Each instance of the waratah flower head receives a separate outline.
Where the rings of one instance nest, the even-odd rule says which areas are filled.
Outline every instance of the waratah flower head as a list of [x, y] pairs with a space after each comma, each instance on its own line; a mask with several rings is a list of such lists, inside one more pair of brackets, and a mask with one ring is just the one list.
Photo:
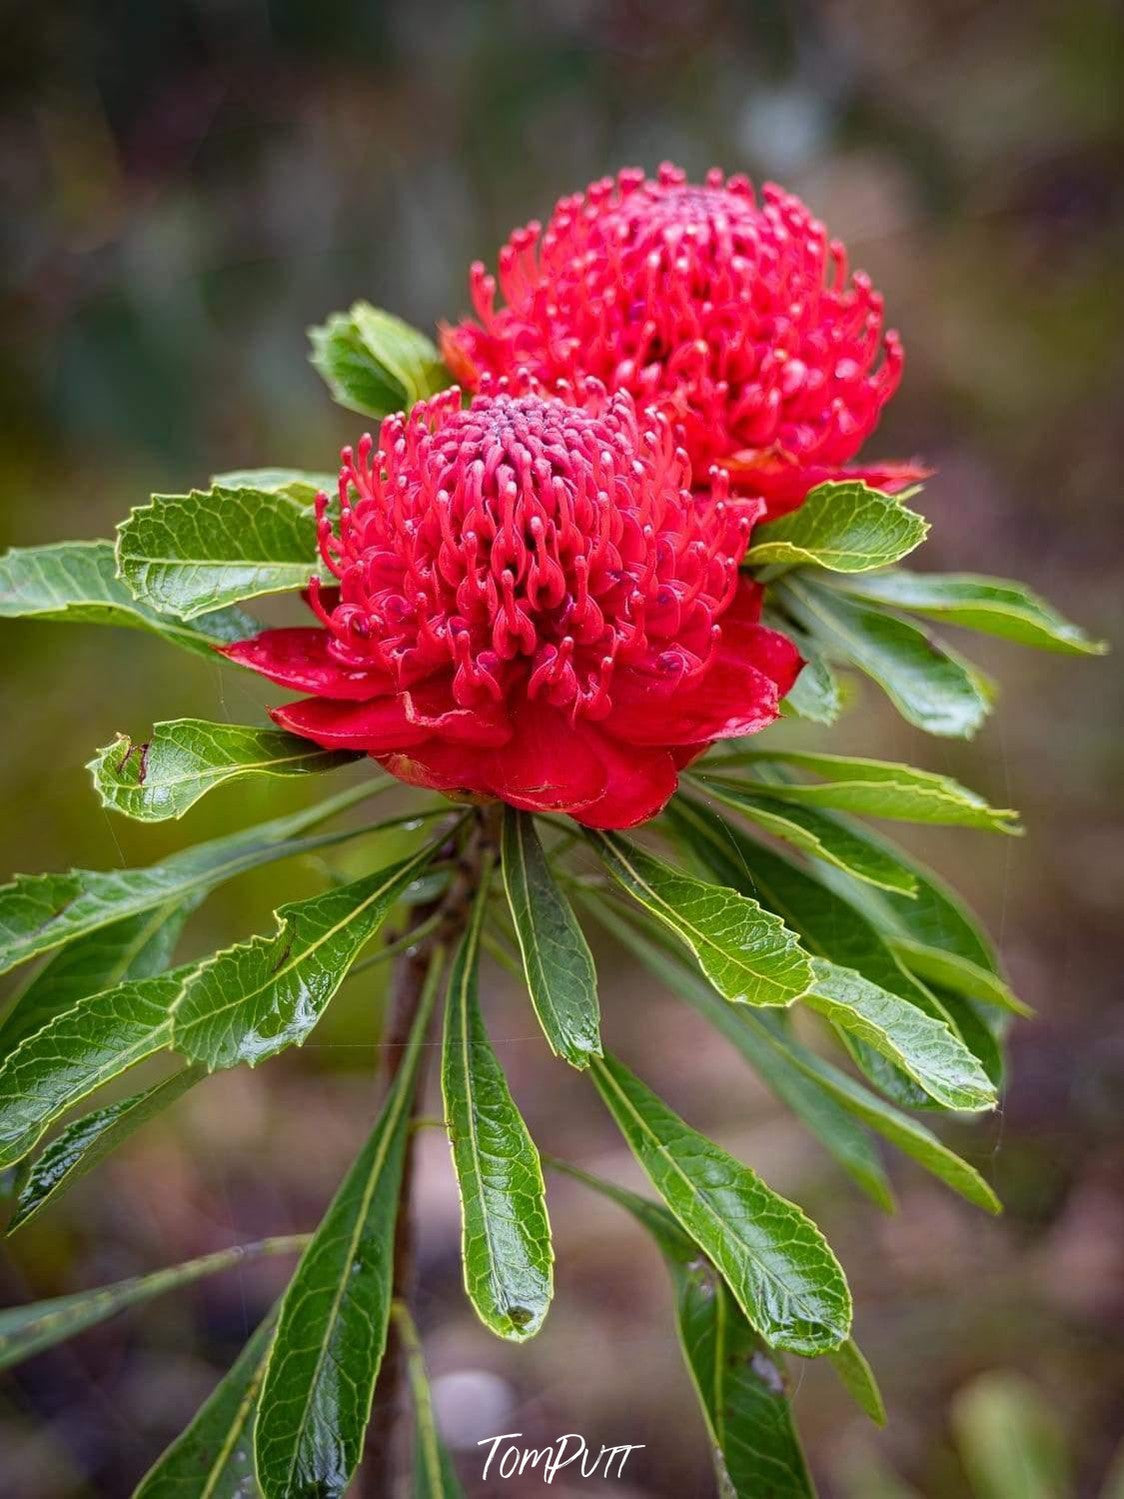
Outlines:
[[843, 469], [877, 425], [881, 410], [900, 383], [904, 355], [898, 334], [883, 329], [883, 299], [863, 273], [849, 274], [846, 251], [798, 199], [770, 183], [757, 195], [747, 178], [711, 171], [702, 186], [690, 185], [680, 169], [665, 164], [654, 181], [628, 169], [558, 203], [545, 231], [537, 221], [515, 231], [498, 255], [498, 281], [478, 262], [471, 269], [471, 291], [477, 319], [442, 331], [443, 354], [457, 378], [474, 390], [484, 375], [505, 374], [525, 365], [546, 384], [593, 375], [611, 390], [629, 390], [643, 405], [656, 400], [679, 425], [696, 476], [703, 481], [712, 463], [727, 465], [740, 492], [766, 496], [771, 516], [796, 507], [815, 483], [849, 475], [894, 488], [925, 474], [897, 463], [853, 472]]
[[678, 769], [716, 738], [752, 733], [772, 722], [801, 665], [788, 639], [759, 625], [760, 590], [738, 569], [762, 501], [731, 497], [721, 476], [706, 493], [693, 492], [688, 461], [666, 417], [585, 380], [556, 397], [521, 377], [490, 382], [465, 410], [456, 388], [384, 422], [378, 439], [344, 451], [336, 519], [324, 494], [318, 500], [320, 549], [337, 587], [312, 585], [309, 598], [321, 627], [277, 629], [226, 648], [229, 657], [311, 697], [272, 711], [277, 723], [322, 745], [368, 752], [404, 781], [445, 791], [497, 797], [523, 809], [562, 811], [591, 826], [624, 827], [653, 816], [674, 792]]

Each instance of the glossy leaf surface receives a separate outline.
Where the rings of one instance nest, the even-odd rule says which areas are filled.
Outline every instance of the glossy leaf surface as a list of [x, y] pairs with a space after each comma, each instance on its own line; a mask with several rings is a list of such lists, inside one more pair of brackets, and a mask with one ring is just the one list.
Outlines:
[[539, 1156], [511, 1094], [484, 1027], [479, 1006], [477, 973], [480, 931], [486, 908], [488, 878], [486, 869], [468, 928], [451, 967], [442, 1056], [442, 1086], [447, 1126], [462, 1210], [462, 1254], [466, 1292], [482, 1322], [499, 1336], [519, 1343], [536, 1334], [545, 1318], [553, 1292], [553, 1253]]
[[209, 657], [216, 646], [247, 638], [259, 629], [257, 622], [237, 608], [200, 614], [190, 621], [138, 601], [124, 581], [118, 578], [114, 544], [103, 539], [12, 549], [0, 559], [0, 618], [34, 618], [45, 621], [107, 625], [139, 629]]
[[532, 1003], [552, 1051], [580, 1069], [587, 1067], [590, 1057], [601, 1054], [600, 1021], [596, 971], [590, 950], [570, 905], [551, 872], [531, 815], [505, 806], [502, 833], [502, 875]]
[[327, 751], [309, 741], [280, 730], [211, 722], [199, 719], [180, 719], [155, 724], [150, 739], [136, 742], [122, 733], [87, 764], [103, 806], [140, 821], [156, 821], [180, 817], [209, 791], [226, 783], [254, 777], [296, 777], [337, 768], [362, 757], [349, 752]]
[[786, 1005], [805, 992], [811, 981], [811, 969], [797, 937], [775, 916], [763, 910], [757, 901], [735, 890], [698, 879], [672, 867], [616, 834], [586, 833], [611, 874], [625, 890], [668, 927], [691, 949], [710, 981], [731, 1002], [759, 1005]]
[[284, 1296], [261, 1393], [255, 1440], [258, 1479], [267, 1499], [296, 1499], [300, 1496], [341, 1499], [360, 1459], [377, 1376], [385, 1348], [392, 1293], [394, 1232], [409, 1123], [421, 1046], [431, 1016], [440, 965], [433, 961], [405, 1053], [371, 1135], [344, 1180], [311, 1241]]
[[620, 1063], [608, 1056], [591, 1065], [591, 1076], [629, 1146], [682, 1227], [721, 1272], [748, 1321], [773, 1346], [813, 1356], [837, 1347], [850, 1334], [851, 1298], [843, 1273], [821, 1233], [800, 1209], [768, 1188], [754, 1172], [690, 1127]]
[[813, 566], [844, 574], [863, 573], [896, 561], [911, 552], [923, 541], [929, 529], [928, 522], [898, 500], [859, 481], [829, 482], [814, 488], [798, 509], [755, 528], [745, 561], [747, 566]]

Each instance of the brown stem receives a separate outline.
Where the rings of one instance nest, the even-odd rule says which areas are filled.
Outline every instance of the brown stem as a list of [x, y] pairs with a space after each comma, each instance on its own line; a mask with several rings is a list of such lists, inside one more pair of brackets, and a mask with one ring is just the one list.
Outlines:
[[[438, 944], [454, 945], [466, 926], [478, 880], [483, 852], [497, 840], [499, 806], [479, 809], [449, 887], [439, 899], [412, 908], [407, 932], [426, 926], [426, 931], [416, 947], [407, 947], [393, 963], [382, 1066], [384, 1091], [396, 1077], [415, 1020], [433, 953]], [[410, 1470], [398, 1457], [399, 1420], [406, 1387], [406, 1360], [399, 1333], [392, 1318], [375, 1395], [362, 1470], [364, 1492], [374, 1499], [391, 1499], [399, 1475]], [[394, 1242], [393, 1295], [408, 1305], [411, 1300], [415, 1278], [412, 1194], [416, 1130], [410, 1130], [407, 1141]], [[429, 1047], [423, 1045], [412, 1111], [417, 1119], [424, 1094]]]

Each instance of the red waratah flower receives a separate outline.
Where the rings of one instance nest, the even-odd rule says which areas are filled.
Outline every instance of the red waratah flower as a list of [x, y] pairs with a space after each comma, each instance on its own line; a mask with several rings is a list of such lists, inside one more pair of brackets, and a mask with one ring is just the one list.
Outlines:
[[771, 517], [794, 509], [817, 483], [838, 477], [863, 478], [886, 489], [900, 488], [928, 473], [914, 463], [845, 468], [876, 425], [882, 408], [900, 383], [904, 355], [896, 332], [882, 333], [882, 299], [862, 272], [849, 277], [845, 250], [797, 198], [768, 183], [758, 199], [748, 179], [712, 171], [703, 186], [689, 185], [682, 171], [665, 163], [654, 182], [638, 170], [625, 170], [559, 202], [544, 232], [537, 221], [513, 232], [498, 258], [498, 280], [506, 306], [496, 309], [497, 282], [478, 262], [471, 269], [471, 292], [478, 320], [442, 330], [442, 352], [454, 375], [473, 390], [483, 377], [526, 367], [547, 385], [592, 374], [610, 390], [628, 389], [642, 405], [656, 400], [681, 427], [693, 471], [701, 479], [715, 462], [727, 467], [739, 492], [765, 496]]
[[722, 477], [704, 494], [692, 493], [689, 464], [666, 417], [583, 381], [576, 404], [543, 394], [526, 379], [497, 382], [464, 410], [455, 388], [383, 422], [377, 448], [369, 436], [342, 454], [338, 523], [329, 521], [327, 495], [318, 497], [320, 551], [339, 591], [312, 585], [308, 598], [323, 627], [274, 629], [223, 649], [228, 657], [311, 697], [271, 711], [276, 723], [325, 747], [363, 750], [404, 781], [446, 792], [494, 796], [523, 809], [568, 813], [587, 826], [626, 827], [655, 815], [675, 790], [678, 769], [718, 738], [751, 734], [772, 722], [802, 663], [790, 641], [759, 624], [761, 589], [738, 570], [761, 500], [729, 498]]

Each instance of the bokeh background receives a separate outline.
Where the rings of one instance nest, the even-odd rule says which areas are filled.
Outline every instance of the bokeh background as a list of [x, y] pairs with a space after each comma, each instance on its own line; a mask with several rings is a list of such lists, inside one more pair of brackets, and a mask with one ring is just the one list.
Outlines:
[[[1096, 633], [1121, 641], [1124, 228], [1121, 11], [1108, 0], [897, 0], [784, 6], [626, 0], [359, 3], [355, 0], [27, 0], [3, 7], [0, 244], [0, 543], [101, 536], [152, 491], [179, 492], [223, 469], [276, 463], [324, 470], [362, 422], [332, 405], [306, 358], [305, 327], [361, 295], [427, 326], [466, 307], [466, 265], [563, 193], [620, 164], [677, 160], [697, 175], [713, 163], [780, 179], [806, 197], [883, 289], [908, 353], [906, 382], [867, 451], [877, 457], [924, 453], [940, 468], [922, 501], [935, 526], [925, 565], [1023, 576]], [[846, 1262], [857, 1294], [857, 1331], [888, 1393], [890, 1427], [877, 1434], [819, 1366], [797, 1370], [796, 1408], [823, 1493], [848, 1499], [972, 1492], [953, 1434], [964, 1391], [985, 1371], [1017, 1374], [1035, 1441], [1068, 1450], [1071, 1478], [1002, 1495], [1098, 1494], [1124, 1421], [1124, 1037], [1120, 1001], [1122, 739], [1119, 656], [1087, 661], [974, 642], [973, 653], [1002, 683], [1000, 713], [971, 746], [922, 738], [864, 691], [835, 741], [948, 771], [1026, 815], [1021, 842], [969, 832], [913, 840], [969, 896], [997, 934], [1014, 983], [1039, 1013], [1013, 1037], [1014, 1081], [999, 1116], [952, 1132], [1008, 1203], [992, 1223], [901, 1160], [892, 1164], [901, 1212], [879, 1217], [703, 1023], [603, 952], [610, 1041], [679, 1108], [811, 1209]], [[455, 1198], [443, 1144], [427, 1137], [421, 1153], [421, 1326], [443, 1418], [471, 1494], [482, 1494], [478, 1439], [520, 1429], [538, 1446], [570, 1429], [607, 1443], [645, 1443], [620, 1481], [557, 1483], [555, 1492], [686, 1498], [713, 1492], [706, 1445], [675, 1344], [663, 1267], [633, 1224], [567, 1182], [552, 1186], [559, 1295], [544, 1333], [524, 1350], [499, 1344], [474, 1322], [459, 1287]], [[0, 1252], [0, 1304], [85, 1287], [263, 1234], [312, 1227], [370, 1124], [381, 997], [371, 977], [351, 983], [303, 1052], [201, 1085]], [[97, 809], [82, 764], [98, 744], [181, 713], [254, 721], [264, 698], [247, 678], [128, 632], [12, 623], [3, 632], [4, 806], [0, 866], [28, 870], [143, 862], [321, 790], [219, 792], [177, 826], [138, 829]], [[229, 1274], [152, 1304], [31, 1363], [0, 1387], [0, 1493], [23, 1499], [122, 1496], [203, 1398], [279, 1285], [280, 1265]], [[487, 982], [489, 1024], [539, 1144], [631, 1183], [636, 1178], [590, 1088], [547, 1055], [524, 1002], [497, 972]], [[186, 946], [198, 952], [266, 928], [276, 900], [316, 889], [323, 872], [311, 864], [262, 870], [221, 891], [196, 918]], [[538, 1479], [495, 1486], [494, 1493], [538, 1493]]]

